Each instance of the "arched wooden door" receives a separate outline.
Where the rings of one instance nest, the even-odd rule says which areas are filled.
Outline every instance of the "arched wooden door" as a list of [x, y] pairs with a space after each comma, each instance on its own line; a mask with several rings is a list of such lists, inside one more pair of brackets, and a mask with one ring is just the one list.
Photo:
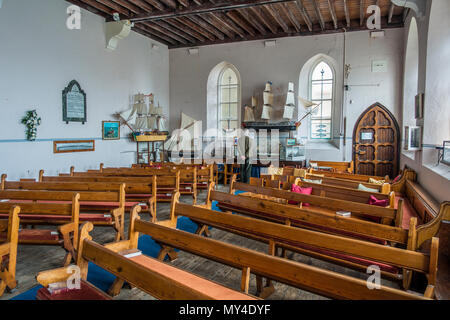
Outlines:
[[387, 175], [393, 178], [398, 174], [399, 168], [399, 148], [400, 134], [398, 124], [395, 118], [389, 110], [379, 103], [375, 103], [363, 112], [355, 124], [353, 135], [353, 159], [355, 167], [355, 173], [359, 174], [381, 176], [383, 177]]

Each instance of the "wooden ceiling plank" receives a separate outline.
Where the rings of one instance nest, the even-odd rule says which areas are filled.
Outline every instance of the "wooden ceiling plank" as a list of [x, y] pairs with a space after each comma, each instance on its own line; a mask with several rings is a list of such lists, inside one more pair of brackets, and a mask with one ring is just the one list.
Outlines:
[[186, 30], [180, 30], [172, 26], [165, 21], [155, 21], [152, 23], [154, 23], [167, 30], [187, 40], [187, 41], [191, 43], [195, 43], [197, 41], [187, 33]]
[[171, 38], [183, 44], [188, 44], [188, 41], [182, 37], [178, 36], [178, 35], [173, 33], [157, 24], [153, 22], [145, 22], [141, 23], [143, 24]]
[[271, 5], [266, 5], [262, 7], [273, 17], [276, 22], [280, 25], [284, 32], [288, 33], [289, 32], [289, 28], [280, 15], [277, 8], [275, 8]]
[[143, 23], [135, 25], [135, 28], [140, 28], [153, 35], [155, 35], [155, 36], [165, 40], [165, 41], [170, 43], [170, 45], [181, 45], [181, 43], [170, 37], [167, 34], [163, 33], [160, 32], [152, 28], [148, 27], [145, 23]]
[[234, 38], [235, 31], [228, 25], [230, 24], [225, 24], [212, 13], [208, 13], [206, 14], [198, 15], [210, 25], [214, 28], [225, 34], [225, 36], [230, 38]]
[[247, 9], [240, 9], [236, 11], [238, 11], [244, 19], [262, 34], [264, 35], [268, 33], [267, 32], [263, 25], [259, 22], [257, 18], [252, 16], [250, 11]]
[[204, 28], [209, 32], [210, 32], [215, 35], [215, 36], [221, 40], [224, 40], [225, 38], [224, 34], [213, 27], [203, 20], [202, 19], [200, 16], [187, 16], [187, 18]]
[[176, 18], [174, 19], [185, 25], [196, 31], [201, 34], [207, 38], [212, 41], [214, 41], [216, 38], [213, 34], [207, 31], [206, 30], [206, 29], [199, 27], [200, 26], [196, 24], [190, 20], [186, 18]]
[[301, 26], [293, 14], [293, 13], [288, 6], [287, 2], [282, 4], [280, 4], [280, 7], [283, 12], [288, 18], [289, 20], [295, 28], [296, 32], [300, 32], [301, 30]]
[[[296, 0], [248, 0], [244, 1], [240, 0], [233, 0], [231, 1], [223, 1], [215, 3], [211, 2], [205, 3], [195, 6], [190, 6], [181, 10], [175, 10], [171, 9], [165, 10], [160, 9], [160, 12], [154, 12], [150, 14], [145, 14], [139, 15], [133, 18], [132, 21], [151, 21], [177, 17], [183, 16], [187, 16], [196, 15], [213, 12], [221, 12], [225, 11], [241, 9], [256, 6], [262, 6], [275, 4], [280, 3], [295, 1]], [[149, 1], [156, 2], [154, 0], [145, 0]]]
[[334, 0], [327, 0], [330, 13], [330, 14], [332, 18], [334, 27], [336, 30], [338, 27], [338, 23], [336, 13], [334, 6]]
[[236, 11], [230, 11], [225, 14], [225, 15], [229, 17], [231, 19], [239, 26], [251, 35], [254, 36], [256, 34], [254, 29], [247, 23], [242, 19]]
[[190, 5], [188, 0], [178, 0], [178, 1], [181, 5], [185, 7], [189, 7], [189, 5]]
[[146, 12], [149, 13], [149, 12], [153, 12], [154, 9], [146, 2], [142, 0], [128, 0], [128, 1], [141, 8]]
[[395, 6], [392, 2], [389, 10], [388, 19], [388, 20], [389, 25], [392, 21], [392, 17], [395, 9]]
[[138, 26], [135, 26], [133, 29], [134, 31], [143, 35], [154, 40], [155, 40], [168, 46], [173, 45], [178, 43], [168, 38], [163, 36], [161, 37], [157, 36], [152, 32], [148, 32], [148, 31], [144, 29], [142, 25]]
[[145, 0], [145, 1], [153, 6], [158, 10], [165, 10], [165, 6], [163, 4], [156, 0]]
[[308, 28], [308, 29], [311, 33], [313, 30], [313, 25], [311, 19], [304, 6], [302, 1], [300, 0], [298, 0], [294, 2], [295, 5], [299, 11]]
[[351, 22], [349, 10], [348, 3], [346, 3], [350, 0], [343, 0], [344, 4], [344, 9], [345, 15], [347, 26], [348, 27], [352, 26], [351, 25]]
[[195, 30], [189, 28], [185, 25], [174, 19], [168, 19], [164, 21], [174, 27], [184, 31], [184, 32], [188, 34], [192, 37], [196, 38], [198, 41], [203, 42], [207, 39]]
[[365, 15], [365, 0], [360, 0], [360, 26], [363, 26], [364, 25]]
[[319, 7], [316, 1], [317, 0], [311, 0], [312, 3], [317, 17], [319, 21], [321, 29], [324, 30], [325, 30], [325, 25], [323, 17]]
[[[98, 2], [112, 9], [116, 12], [122, 14], [127, 17], [131, 16], [129, 10], [126, 9], [115, 3], [110, 0], [95, 0]], [[84, 0], [82, 1], [89, 2]], [[90, 2], [92, 2], [93, 1], [88, 1]]]
[[271, 32], [271, 33], [276, 34], [277, 32], [277, 27], [276, 27], [270, 23], [269, 19], [267, 18], [265, 14], [260, 7], [251, 7], [250, 9], [257, 17]]
[[212, 13], [208, 14], [210, 15], [221, 24], [238, 35], [242, 38], [246, 37], [245, 36], [245, 33], [243, 29], [239, 26], [231, 19], [223, 13], [221, 12], [217, 12], [216, 13]]
[[121, 0], [111, 0], [115, 3], [127, 9], [131, 12], [135, 14], [139, 14], [144, 12], [146, 12], [129, 1]]
[[73, 0], [67, 0], [67, 1], [80, 7], [105, 17], [110, 16], [114, 13], [114, 11], [108, 7], [107, 7], [102, 4], [98, 3], [97, 2], [93, 0], [89, 1]]

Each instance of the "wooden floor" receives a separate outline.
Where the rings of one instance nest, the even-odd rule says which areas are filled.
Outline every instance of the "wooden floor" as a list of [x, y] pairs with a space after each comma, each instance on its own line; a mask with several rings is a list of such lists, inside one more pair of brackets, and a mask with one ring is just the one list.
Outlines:
[[[32, 288], [37, 285], [35, 278], [36, 274], [41, 271], [61, 267], [65, 251], [61, 247], [43, 246], [32, 246], [20, 245], [19, 249], [16, 275], [19, 282], [18, 288], [12, 293], [5, 293], [0, 300], [7, 300]], [[183, 269], [225, 285], [236, 290], [240, 290], [240, 284], [241, 270], [236, 269], [186, 253], [180, 252], [178, 257], [172, 264]], [[279, 283], [275, 283], [276, 292], [268, 299], [287, 300], [308, 300], [327, 299], [318, 295]], [[212, 238], [265, 253], [268, 245], [212, 228], [211, 232]], [[362, 279], [367, 279], [367, 274], [298, 254], [291, 254], [290, 259]], [[154, 300], [154, 298], [138, 289], [123, 289], [120, 295], [114, 299], [137, 300]], [[105, 243], [113, 241], [114, 235], [111, 228], [95, 228], [92, 234], [95, 241]], [[169, 203], [158, 204], [158, 219], [167, 219], [169, 215]], [[252, 275], [249, 292], [254, 294], [256, 290], [256, 284], [254, 276]], [[382, 280], [382, 284], [396, 288], [400, 288], [398, 283]], [[202, 192], [199, 196], [199, 203], [203, 203], [207, 192]], [[181, 202], [191, 203], [192, 197], [182, 197]], [[218, 186], [219, 191], [228, 191], [222, 186]], [[149, 219], [148, 214], [143, 214], [141, 219]], [[129, 225], [126, 221], [126, 231]]]

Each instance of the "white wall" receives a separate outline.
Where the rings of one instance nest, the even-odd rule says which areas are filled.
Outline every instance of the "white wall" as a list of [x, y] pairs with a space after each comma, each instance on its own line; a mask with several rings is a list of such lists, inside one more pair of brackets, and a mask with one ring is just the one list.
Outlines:
[[[437, 152], [434, 145], [442, 145], [443, 140], [450, 140], [450, 94], [448, 89], [450, 86], [448, 57], [450, 56], [450, 12], [450, 2], [446, 0], [428, 0], [427, 5], [427, 11], [425, 17], [417, 20], [419, 39], [419, 65], [418, 92], [425, 92], [424, 115], [424, 120], [416, 120], [416, 125], [423, 126], [423, 150], [415, 153], [412, 157], [409, 153], [401, 155], [401, 165], [406, 165], [417, 171], [419, 183], [423, 186], [439, 201], [450, 201], [450, 167], [442, 164], [437, 165]], [[411, 12], [405, 23], [405, 47], [406, 45], [408, 27], [415, 12]]]
[[[105, 50], [104, 19], [82, 9], [82, 30], [67, 30], [66, 23], [68, 2], [57, 0], [15, 0], [4, 2], [0, 12], [0, 115], [2, 122], [0, 128], [0, 172], [7, 173], [9, 178], [36, 177], [38, 170], [43, 168], [50, 174], [68, 171], [70, 164], [81, 170], [98, 167], [100, 161], [112, 166], [129, 165], [134, 161], [136, 145], [126, 138], [130, 130], [122, 126], [121, 141], [103, 141], [101, 131], [102, 120], [114, 120], [113, 113], [130, 108], [130, 97], [138, 91], [155, 94], [155, 102], [159, 101], [169, 115], [169, 60], [167, 47], [159, 43], [159, 50], [151, 50], [153, 41], [134, 32], [120, 42], [115, 52]], [[87, 124], [62, 122], [62, 91], [73, 78], [78, 81], [87, 95]], [[96, 152], [53, 154], [53, 139], [89, 139], [96, 138]], [[35, 108], [42, 119], [42, 125], [38, 127], [37, 142], [25, 142], [25, 127], [20, 122], [26, 111]]]
[[[207, 82], [211, 70], [222, 61], [230, 62], [239, 70], [242, 81], [242, 104], [250, 103], [251, 96], [263, 92], [266, 81], [272, 81], [274, 94], [283, 96], [287, 90], [288, 81], [292, 81], [298, 89], [300, 72], [304, 64], [311, 58], [320, 53], [326, 54], [337, 62], [337, 87], [336, 94], [337, 108], [342, 107], [342, 78], [343, 34], [333, 34], [314, 36], [277, 39], [276, 47], [265, 48], [263, 41], [256, 41], [199, 47], [199, 55], [188, 56], [187, 49], [170, 49], [170, 98], [171, 102], [170, 117], [170, 125], [172, 129], [179, 128], [181, 111], [199, 120], [206, 124]], [[366, 31], [347, 33], [347, 62], [353, 67], [347, 83], [356, 85], [379, 84], [381, 86], [357, 86], [348, 91], [344, 108], [347, 119], [347, 141], [345, 152], [339, 137], [339, 114], [335, 115], [334, 134], [338, 139], [336, 144], [339, 148], [329, 145], [308, 144], [308, 155], [317, 160], [335, 160], [339, 161], [351, 159], [351, 137], [356, 120], [364, 110], [376, 102], [383, 103], [397, 118], [401, 113], [401, 89], [403, 49], [403, 29], [388, 29], [384, 39], [371, 39]], [[371, 60], [388, 60], [388, 73], [371, 73]], [[275, 99], [280, 105], [273, 110], [280, 116], [283, 99]], [[262, 110], [258, 110], [255, 117], [259, 118]]]

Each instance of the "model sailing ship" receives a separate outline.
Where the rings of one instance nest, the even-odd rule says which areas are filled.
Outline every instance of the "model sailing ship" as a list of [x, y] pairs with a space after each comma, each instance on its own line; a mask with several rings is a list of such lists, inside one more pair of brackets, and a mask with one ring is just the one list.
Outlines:
[[[167, 131], [166, 120], [163, 114], [163, 111], [159, 104], [155, 108], [154, 101], [154, 94], [146, 95], [141, 93], [134, 95], [134, 102], [132, 108], [118, 114], [123, 119], [125, 123], [132, 131], [135, 136], [144, 135], [168, 135]], [[146, 102], [146, 96], [148, 99], [148, 105]]]

